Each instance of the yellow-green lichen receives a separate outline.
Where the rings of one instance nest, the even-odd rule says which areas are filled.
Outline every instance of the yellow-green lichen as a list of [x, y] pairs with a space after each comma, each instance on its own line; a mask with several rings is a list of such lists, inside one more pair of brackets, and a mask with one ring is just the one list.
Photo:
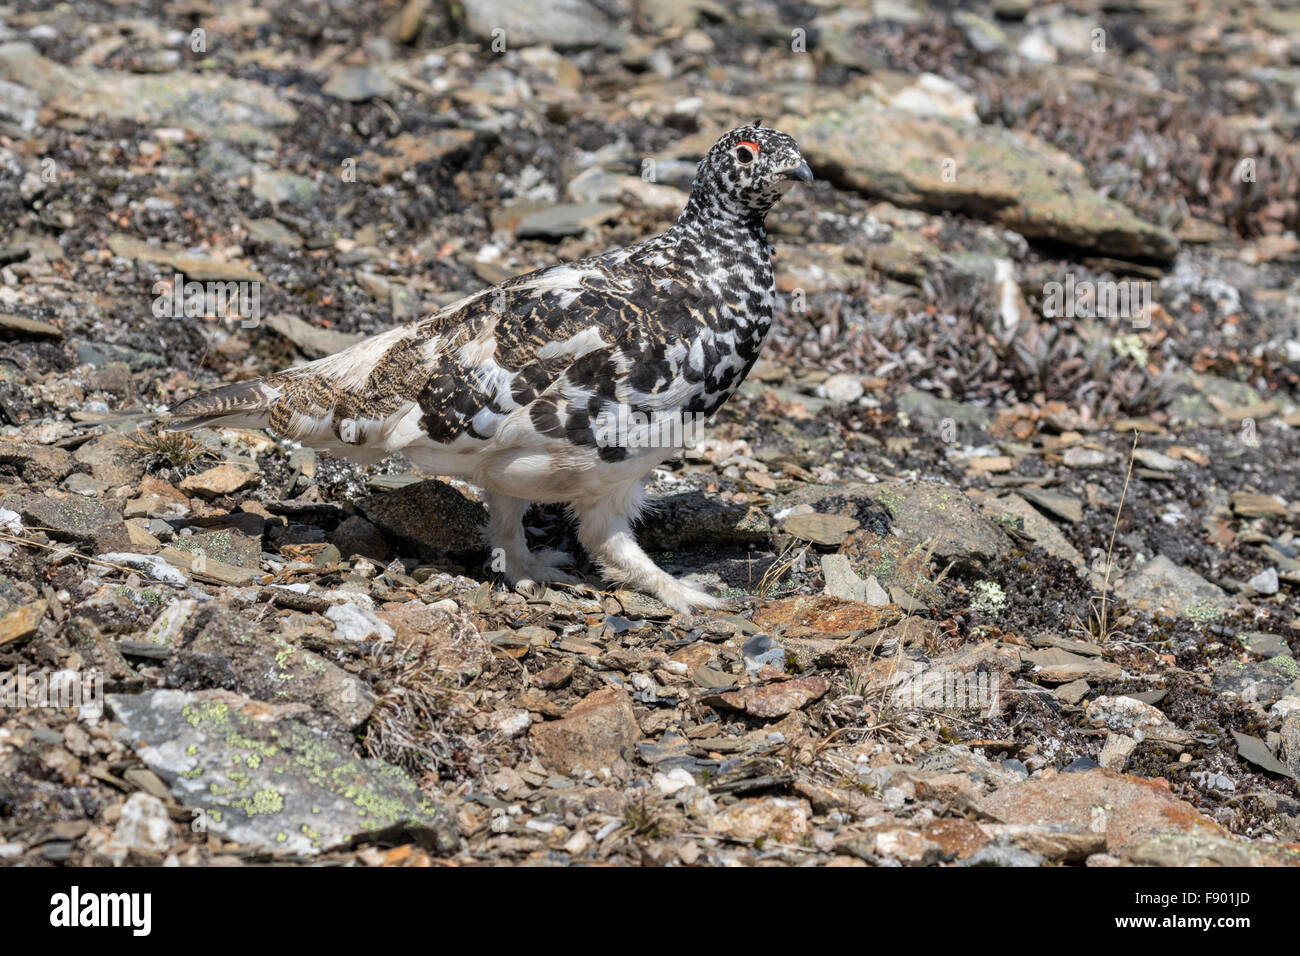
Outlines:
[[182, 715], [194, 728], [205, 722], [216, 724], [226, 723], [230, 718], [229, 708], [226, 704], [210, 701], [201, 703], [197, 706], [186, 703], [182, 710]]
[[1281, 673], [1285, 677], [1293, 679], [1300, 676], [1300, 665], [1291, 657], [1284, 655], [1279, 655], [1270, 659], [1267, 664]]
[[264, 757], [272, 757], [279, 751], [276, 745], [245, 736], [236, 732], [226, 736], [225, 740], [228, 746], [235, 749], [250, 750]]
[[236, 801], [232, 801], [231, 805], [243, 810], [250, 817], [258, 815], [279, 813], [284, 807], [283, 796], [276, 790], [272, 788], [265, 788], [254, 793], [251, 797]]
[[1210, 604], [1197, 603], [1188, 606], [1183, 610], [1183, 615], [1190, 620], [1201, 622], [1212, 622], [1223, 616], [1223, 610]]

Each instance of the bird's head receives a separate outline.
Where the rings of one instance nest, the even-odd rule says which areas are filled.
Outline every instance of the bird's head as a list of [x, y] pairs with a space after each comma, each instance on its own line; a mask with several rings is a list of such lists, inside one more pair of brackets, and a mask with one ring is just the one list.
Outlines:
[[693, 197], [717, 204], [728, 211], [748, 216], [764, 215], [795, 182], [811, 182], [814, 176], [792, 137], [777, 130], [755, 125], [733, 129], [722, 136], [699, 165], [692, 191]]

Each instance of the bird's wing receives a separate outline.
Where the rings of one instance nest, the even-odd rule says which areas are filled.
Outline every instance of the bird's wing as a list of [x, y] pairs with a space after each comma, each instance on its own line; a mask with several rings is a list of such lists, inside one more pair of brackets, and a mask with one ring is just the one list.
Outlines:
[[648, 271], [617, 255], [557, 266], [513, 279], [452, 304], [420, 322], [386, 331], [332, 356], [256, 380], [228, 386], [192, 398], [174, 409], [178, 429], [216, 423], [268, 428], [279, 435], [319, 447], [361, 447], [385, 455], [423, 437], [439, 445], [490, 437], [506, 416], [546, 395], [574, 405], [582, 400], [617, 401], [636, 408], [682, 406], [696, 389], [680, 371], [689, 361], [688, 333], [702, 321], [698, 296], [682, 281]]

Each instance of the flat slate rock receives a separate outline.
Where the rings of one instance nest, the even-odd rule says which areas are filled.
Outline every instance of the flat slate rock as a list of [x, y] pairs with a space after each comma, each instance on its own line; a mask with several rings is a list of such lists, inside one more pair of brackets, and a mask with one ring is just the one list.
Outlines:
[[886, 538], [888, 530], [893, 530], [907, 546], [930, 550], [941, 559], [964, 561], [985, 561], [1005, 555], [1011, 550], [1011, 541], [1001, 528], [977, 510], [969, 496], [959, 488], [936, 482], [886, 480], [874, 484], [808, 485], [782, 498], [780, 508], [809, 504], [820, 513], [850, 516], [858, 520], [865, 529]]
[[53, 540], [92, 547], [96, 552], [125, 551], [130, 549], [130, 537], [120, 512], [99, 501], [80, 495], [70, 495], [57, 498], [39, 494], [28, 493], [0, 497], [0, 507], [19, 513], [26, 526], [43, 528]]
[[1063, 684], [1078, 680], [1101, 681], [1118, 679], [1122, 674], [1122, 668], [1115, 663], [1101, 660], [1096, 657], [1087, 657], [1074, 654], [1056, 647], [1051, 647], [1023, 654], [1021, 658], [1035, 668], [1037, 676], [1048, 683]]
[[1161, 611], [1168, 614], [1202, 621], [1215, 620], [1231, 609], [1233, 600], [1220, 588], [1189, 569], [1177, 565], [1164, 555], [1159, 555], [1133, 573], [1117, 588], [1116, 593], [1130, 604], [1147, 611]]
[[1281, 656], [1293, 656], [1287, 640], [1282, 635], [1258, 632], [1242, 632], [1237, 635], [1238, 642], [1245, 646], [1252, 654], [1257, 654], [1266, 658]]
[[1133, 453], [1133, 457], [1147, 468], [1161, 472], [1176, 472], [1182, 469], [1182, 463], [1178, 460], [1153, 449], [1137, 448]]
[[1242, 734], [1234, 730], [1231, 733], [1237, 745], [1239, 755], [1245, 760], [1269, 772], [1296, 779], [1296, 775], [1284, 764], [1275, 757], [1263, 740], [1249, 735]]
[[1165, 780], [1141, 778], [1094, 768], [1017, 782], [1000, 788], [979, 801], [979, 808], [1001, 822], [1016, 824], [1059, 824], [1105, 833], [1107, 852], [1123, 857], [1152, 837], [1182, 833], [1205, 837], [1221, 836], [1222, 829], [1190, 804], [1176, 797]]
[[300, 349], [305, 356], [313, 359], [325, 357], [352, 346], [362, 340], [361, 336], [318, 327], [294, 315], [278, 313], [269, 316], [263, 320], [263, 325], [287, 339]]
[[995, 519], [1007, 522], [1027, 536], [1047, 553], [1066, 561], [1081, 571], [1086, 571], [1086, 562], [1078, 551], [1053, 522], [1027, 501], [1028, 495], [1011, 494], [1004, 498], [984, 501], [982, 508], [985, 514]]
[[85, 66], [70, 68], [39, 55], [31, 43], [15, 42], [0, 46], [0, 77], [35, 90], [55, 110], [88, 119], [125, 120], [152, 128], [179, 126], [201, 138], [266, 143], [276, 142], [269, 130], [296, 121], [299, 112], [273, 87], [212, 72], [175, 71], [162, 74], [136, 74]]
[[854, 518], [842, 515], [822, 514], [816, 512], [808, 514], [795, 514], [786, 519], [783, 525], [783, 530], [796, 538], [829, 547], [837, 547], [847, 535], [859, 527], [859, 522]]
[[[783, 116], [777, 124], [795, 137], [811, 166], [833, 182], [903, 206], [957, 211], [994, 220], [1032, 239], [1045, 239], [1114, 256], [1172, 260], [1179, 244], [1164, 228], [1141, 220], [1120, 203], [1093, 190], [1082, 165], [1058, 149], [1026, 133], [991, 125], [973, 124], [879, 107], [865, 98], [842, 108], [829, 108], [807, 116]], [[944, 178], [939, 161], [949, 157], [958, 175]]]
[[18, 335], [59, 339], [63, 338], [64, 333], [60, 328], [50, 323], [7, 313], [0, 313], [0, 330]]
[[503, 27], [508, 27], [508, 42], [512, 48], [537, 44], [545, 44], [564, 49], [598, 46], [614, 49], [620, 49], [627, 41], [626, 10], [623, 4], [595, 3], [584, 0], [467, 0], [463, 5], [466, 26], [473, 35], [485, 40], [495, 40]]
[[1056, 517], [1074, 524], [1081, 522], [1083, 517], [1082, 504], [1079, 500], [1062, 494], [1025, 487], [1020, 492], [1021, 496], [1037, 507]]
[[559, 204], [528, 214], [517, 224], [516, 233], [519, 238], [557, 238], [580, 235], [619, 214], [622, 207], [614, 204], [600, 203], [580, 203], [576, 204]]
[[162, 689], [137, 695], [109, 695], [107, 700], [114, 718], [122, 724], [121, 739], [165, 782], [184, 805], [204, 811], [195, 818], [224, 839], [304, 857], [347, 844], [357, 835], [396, 829], [409, 831], [421, 842], [442, 853], [452, 851], [457, 841], [454, 821], [399, 768], [379, 761], [358, 759], [350, 751], [291, 716], [305, 708], [262, 703], [225, 691], [187, 692]]
[[1286, 513], [1286, 505], [1274, 495], [1244, 492], [1234, 492], [1230, 497], [1232, 507], [1235, 514], [1244, 517], [1283, 517]]

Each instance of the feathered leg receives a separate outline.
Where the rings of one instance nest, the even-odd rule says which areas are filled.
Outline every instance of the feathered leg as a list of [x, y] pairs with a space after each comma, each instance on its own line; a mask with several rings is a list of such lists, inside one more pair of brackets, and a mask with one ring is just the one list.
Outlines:
[[594, 502], [573, 504], [580, 520], [578, 539], [610, 579], [651, 594], [677, 611], [689, 613], [696, 608], [716, 608], [722, 605], [718, 599], [697, 588], [678, 580], [658, 567], [637, 543], [625, 512], [637, 510], [635, 504], [626, 508], [619, 508], [620, 495], [612, 495]]
[[530, 504], [528, 500], [487, 491], [489, 518], [485, 536], [490, 550], [489, 567], [494, 571], [503, 574], [511, 586], [530, 581], [540, 584], [552, 582], [577, 583], [576, 579], [560, 570], [558, 566], [572, 563], [570, 556], [562, 552], [550, 550], [530, 551], [527, 546], [522, 520]]

